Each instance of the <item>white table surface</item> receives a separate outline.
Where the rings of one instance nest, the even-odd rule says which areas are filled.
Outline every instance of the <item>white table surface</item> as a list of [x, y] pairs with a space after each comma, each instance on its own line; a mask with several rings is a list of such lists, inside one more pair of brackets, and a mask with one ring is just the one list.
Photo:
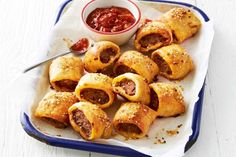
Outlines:
[[[38, 141], [28, 136], [21, 127], [19, 119], [21, 104], [13, 103], [14, 95], [10, 95], [10, 92], [6, 90], [12, 80], [28, 65], [37, 61], [36, 55], [40, 52], [35, 52], [35, 48], [41, 46], [45, 41], [48, 34], [53, 26], [58, 7], [65, 0], [40, 0], [36, 1], [28, 0], [0, 0], [0, 90], [0, 157], [33, 157], [31, 156], [39, 157], [72, 157], [76, 156], [85, 157], [96, 156], [100, 157], [104, 156], [107, 157], [110, 155], [96, 153], [52, 147]], [[190, 157], [231, 157], [236, 156], [236, 61], [236, 20], [235, 16], [236, 12], [236, 0], [230, 0], [219, 1], [213, 0], [187, 0], [186, 2], [196, 5], [204, 10], [214, 22], [215, 34], [212, 47], [208, 73], [206, 80], [206, 86], [201, 125], [201, 129], [199, 137], [197, 141], [191, 149], [187, 152], [185, 156]]]

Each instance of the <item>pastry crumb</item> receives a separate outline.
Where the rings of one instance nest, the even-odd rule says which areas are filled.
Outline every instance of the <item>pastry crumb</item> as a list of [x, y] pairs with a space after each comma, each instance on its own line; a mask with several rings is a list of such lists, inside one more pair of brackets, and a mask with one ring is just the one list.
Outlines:
[[179, 128], [180, 128], [184, 125], [182, 124], [180, 124], [176, 127]]
[[166, 142], [166, 141], [162, 136], [162, 138], [157, 140], [157, 142], [161, 144], [165, 144]]
[[179, 134], [179, 131], [177, 130], [168, 130], [166, 131], [167, 135], [172, 136]]

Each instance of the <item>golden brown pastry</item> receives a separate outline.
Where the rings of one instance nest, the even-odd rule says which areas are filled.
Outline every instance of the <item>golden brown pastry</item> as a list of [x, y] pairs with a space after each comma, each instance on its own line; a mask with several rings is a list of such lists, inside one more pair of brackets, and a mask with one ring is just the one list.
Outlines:
[[183, 42], [183, 41], [197, 33], [201, 26], [201, 22], [198, 18], [190, 9], [184, 8], [174, 8], [170, 10], [162, 15], [158, 20], [168, 25], [171, 29], [173, 34], [173, 38], [174, 42], [179, 43]]
[[108, 138], [111, 136], [112, 132], [112, 127], [110, 119], [108, 117], [105, 112], [96, 105], [88, 102], [79, 102], [70, 107], [68, 111], [71, 125], [75, 131], [76, 131], [86, 140], [94, 140], [100, 138]]
[[156, 112], [148, 107], [148, 106], [141, 104], [132, 102], [123, 103], [115, 115], [114, 119], [113, 120], [113, 125], [116, 132], [125, 137], [128, 138], [136, 139], [144, 137], [148, 132], [150, 125], [152, 124], [156, 117]]
[[185, 77], [194, 67], [193, 62], [190, 56], [182, 46], [175, 44], [173, 44], [168, 46], [160, 48], [153, 52], [151, 57], [153, 61], [157, 64], [160, 70], [160, 75], [161, 75], [169, 79], [181, 79]]
[[151, 21], [153, 22], [149, 22], [141, 26], [138, 30], [135, 37], [134, 44], [137, 50], [141, 52], [148, 52], [152, 50], [154, 50], [162, 46], [168, 45], [171, 44], [172, 40], [172, 34], [171, 30], [169, 26], [163, 23], [156, 21]]
[[49, 73], [50, 81], [51, 85], [55, 90], [60, 91], [64, 91], [73, 92], [77, 84], [84, 72], [84, 66], [82, 61], [79, 57], [69, 56], [62, 56], [64, 57], [60, 57], [54, 60], [50, 66]]
[[50, 123], [56, 127], [61, 128], [63, 128], [69, 125], [69, 121], [68, 110], [69, 107], [78, 101], [78, 100], [74, 94], [69, 92], [56, 92], [52, 91], [52, 92], [47, 93], [44, 97], [39, 103], [34, 113], [35, 117], [41, 118], [45, 120]]
[[166, 83], [153, 83], [149, 85], [151, 90], [151, 101], [149, 107], [156, 111], [157, 111], [157, 116], [161, 117], [165, 117], [176, 116], [185, 112], [185, 106], [184, 99], [182, 95], [182, 91], [181, 91], [180, 87], [174, 84]]
[[159, 70], [159, 69], [155, 62], [148, 57], [136, 51], [127, 51], [123, 53], [116, 63], [114, 67], [114, 73], [117, 75], [123, 74], [129, 72], [138, 74], [142, 76], [147, 79], [148, 83], [152, 82], [155, 76], [158, 74]]
[[97, 105], [102, 108], [106, 108], [110, 106], [113, 103], [115, 96], [112, 89], [112, 79], [109, 77], [103, 74], [99, 73], [87, 73], [89, 74], [85, 74], [80, 80], [75, 90], [75, 93], [77, 97], [78, 97], [80, 101], [85, 101], [90, 102]]
[[95, 43], [95, 44], [92, 48], [87, 51], [84, 58], [84, 62], [86, 71], [91, 72], [101, 72], [105, 70], [110, 66], [119, 58], [120, 54], [120, 50], [119, 46], [112, 42], [108, 41], [102, 41]]
[[129, 73], [125, 73], [114, 78], [112, 83], [113, 89], [114, 92], [122, 96], [130, 101], [135, 102], [139, 102], [143, 104], [148, 105], [150, 101], [150, 91], [149, 86], [146, 79], [143, 77], [137, 74]]

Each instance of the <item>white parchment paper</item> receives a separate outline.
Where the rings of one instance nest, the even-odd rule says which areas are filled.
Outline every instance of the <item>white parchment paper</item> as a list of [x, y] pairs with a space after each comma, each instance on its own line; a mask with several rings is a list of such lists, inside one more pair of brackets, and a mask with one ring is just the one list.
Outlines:
[[[184, 115], [177, 117], [157, 119], [151, 127], [147, 137], [137, 140], [126, 140], [121, 136], [118, 135], [108, 140], [100, 139], [94, 142], [116, 145], [129, 147], [143, 153], [156, 157], [176, 157], [184, 155], [184, 149], [189, 137], [192, 133], [191, 127], [194, 106], [198, 99], [198, 95], [203, 85], [208, 66], [208, 61], [210, 53], [210, 49], [214, 33], [211, 21], [205, 22], [201, 15], [195, 12], [202, 21], [202, 27], [199, 33], [192, 38], [187, 40], [182, 44], [190, 54], [193, 59], [196, 69], [183, 80], [175, 82], [183, 87], [183, 93], [187, 107], [187, 111]], [[83, 29], [80, 17], [81, 8], [89, 1], [87, 0], [73, 0], [72, 4], [66, 9], [59, 22], [53, 27], [48, 44], [47, 50], [48, 50], [50, 56], [59, 52], [64, 52], [68, 51], [67, 42], [63, 39], [68, 39], [76, 42], [80, 37], [87, 36], [85, 30]], [[26, 99], [24, 99], [24, 104], [27, 104], [26, 110], [32, 111], [44, 95], [49, 90], [48, 77], [48, 67], [46, 66], [35, 74], [33, 81], [31, 76], [31, 80], [24, 77], [24, 81], [22, 83], [31, 81], [30, 88], [26, 90], [30, 90]], [[39, 120], [32, 117], [32, 121], [36, 127], [42, 132], [51, 136], [61, 136], [57, 138], [67, 138], [77, 140], [84, 140], [70, 128], [68, 128], [63, 130], [55, 128]], [[143, 18], [156, 19], [160, 14], [175, 6], [161, 3], [151, 3], [137, 2], [141, 10]], [[129, 43], [122, 47], [122, 50], [127, 50], [134, 49], [132, 40]], [[119, 106], [114, 104], [112, 108], [107, 110], [111, 116]], [[177, 130], [179, 133], [175, 135], [171, 136], [166, 132], [169, 130]], [[163, 139], [167, 142], [164, 144], [160, 144], [158, 140]], [[161, 77], [159, 81], [168, 81], [162, 78]], [[180, 128], [176, 127], [181, 124]]]

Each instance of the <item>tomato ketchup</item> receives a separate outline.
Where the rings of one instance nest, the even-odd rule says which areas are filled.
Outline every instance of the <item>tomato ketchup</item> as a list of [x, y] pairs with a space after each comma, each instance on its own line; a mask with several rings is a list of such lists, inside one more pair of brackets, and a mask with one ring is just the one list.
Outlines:
[[86, 23], [92, 28], [98, 31], [103, 32], [117, 32], [122, 31], [132, 26], [135, 22], [136, 21], [133, 15], [129, 10], [125, 8], [112, 6], [113, 7], [105, 8], [97, 8], [91, 12], [88, 16], [86, 20]]

